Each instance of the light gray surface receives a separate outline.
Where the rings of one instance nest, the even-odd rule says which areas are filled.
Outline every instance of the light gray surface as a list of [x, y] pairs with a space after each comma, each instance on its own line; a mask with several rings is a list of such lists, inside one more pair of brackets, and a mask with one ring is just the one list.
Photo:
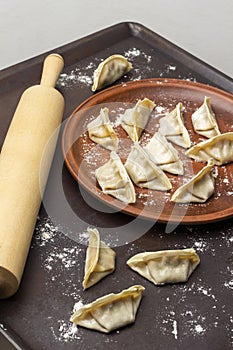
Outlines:
[[141, 1], [131, 0], [103, 0], [99, 1], [95, 0], [0, 0], [0, 42], [1, 48], [0, 69], [14, 64], [67, 43], [114, 24], [125, 21], [139, 22], [228, 75], [233, 78], [233, 0], [145, 0]]

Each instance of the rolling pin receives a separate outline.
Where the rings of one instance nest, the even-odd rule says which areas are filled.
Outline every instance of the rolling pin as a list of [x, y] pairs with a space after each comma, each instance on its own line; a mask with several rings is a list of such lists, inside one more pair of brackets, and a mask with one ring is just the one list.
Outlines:
[[64, 98], [55, 88], [56, 82], [64, 65], [63, 58], [57, 54], [50, 54], [44, 61], [40, 85], [32, 86], [25, 90], [21, 97], [14, 114], [0, 154], [0, 299], [12, 296], [17, 290], [20, 284], [38, 214], [57, 142], [57, 138], [64, 110]]

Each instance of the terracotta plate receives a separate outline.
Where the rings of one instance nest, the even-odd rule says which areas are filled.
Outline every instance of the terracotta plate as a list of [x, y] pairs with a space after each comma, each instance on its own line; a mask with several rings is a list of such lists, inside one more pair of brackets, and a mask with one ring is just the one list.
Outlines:
[[178, 102], [182, 102], [184, 108], [183, 115], [185, 124], [189, 132], [192, 143], [195, 144], [205, 139], [194, 132], [191, 122], [191, 115], [203, 102], [205, 96], [210, 96], [211, 104], [222, 133], [233, 131], [233, 95], [213, 87], [206, 85], [189, 81], [173, 79], [151, 79], [126, 83], [109, 88], [94, 95], [77, 107], [67, 121], [62, 138], [62, 145], [65, 162], [72, 176], [78, 181], [81, 186], [108, 206], [111, 210], [122, 211], [128, 214], [156, 221], [188, 224], [193, 223], [205, 223], [225, 219], [233, 216], [233, 190], [232, 186], [233, 172], [233, 164], [214, 168], [215, 183], [215, 193], [205, 204], [175, 204], [169, 200], [176, 189], [200, 170], [206, 164], [193, 161], [184, 155], [184, 149], [175, 145], [184, 164], [185, 170], [184, 176], [168, 175], [173, 187], [171, 191], [165, 192], [154, 191], [135, 187], [137, 199], [135, 204], [126, 205], [108, 195], [103, 194], [94, 176], [94, 171], [108, 160], [110, 152], [95, 144], [89, 139], [87, 131], [87, 124], [97, 116], [101, 108], [108, 107], [111, 120], [120, 140], [119, 154], [123, 162], [127, 158], [132, 142], [120, 125], [120, 114], [137, 102], [137, 100], [146, 97], [154, 101], [156, 106], [151, 115], [149, 122], [140, 139], [141, 145], [146, 145], [158, 127], [159, 119], [174, 108]]

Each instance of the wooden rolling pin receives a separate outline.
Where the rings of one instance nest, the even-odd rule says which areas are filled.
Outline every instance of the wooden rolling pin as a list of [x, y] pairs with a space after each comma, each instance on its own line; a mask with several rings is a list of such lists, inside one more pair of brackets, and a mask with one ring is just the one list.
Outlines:
[[[57, 54], [52, 54], [47, 56], [44, 62], [42, 76], [40, 84], [28, 88], [22, 95], [15, 112], [3, 145], [0, 156], [0, 298], [7, 298], [14, 294], [18, 289], [22, 276], [43, 194], [53, 157], [56, 145], [59, 127], [61, 123], [64, 109], [64, 97], [54, 88], [59, 75], [64, 65], [63, 58]], [[46, 148], [46, 156], [44, 153]]]

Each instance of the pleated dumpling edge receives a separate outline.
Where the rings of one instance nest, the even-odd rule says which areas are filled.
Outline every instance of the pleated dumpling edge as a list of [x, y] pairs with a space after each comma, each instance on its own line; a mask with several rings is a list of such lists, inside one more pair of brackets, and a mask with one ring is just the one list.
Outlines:
[[196, 252], [194, 248], [186, 248], [188, 249], [174, 250], [169, 250], [150, 252], [145, 252], [137, 254], [132, 257], [126, 262], [129, 267], [156, 285], [163, 285], [167, 283], [173, 283], [186, 282], [192, 273], [198, 265], [200, 263], [200, 259]]
[[113, 250], [103, 242], [100, 240], [99, 231], [95, 228], [87, 228], [90, 237], [89, 240], [89, 244], [86, 253], [85, 269], [85, 273], [83, 281], [83, 288], [86, 289], [96, 284], [102, 279], [113, 272], [115, 269], [115, 251]]
[[119, 140], [110, 122], [109, 117], [109, 110], [106, 106], [105, 108], [101, 108], [99, 115], [87, 125], [88, 134], [90, 139], [94, 142], [111, 151], [117, 151], [119, 142]]
[[119, 156], [116, 152], [112, 151], [110, 154], [110, 159], [100, 167], [95, 170], [95, 176], [104, 194], [108, 194], [122, 201], [127, 204], [136, 202], [136, 195], [134, 187], [132, 182]]
[[158, 167], [154, 161], [150, 157], [149, 153], [139, 145], [136, 141], [132, 147], [131, 146], [131, 151], [124, 165], [129, 175], [132, 180], [138, 187], [145, 188], [162, 191], [166, 191], [171, 190], [172, 186], [168, 178], [165, 174], [160, 167]]
[[205, 137], [210, 138], [211, 138], [220, 134], [220, 132], [216, 119], [215, 115], [212, 109], [210, 101], [210, 97], [205, 96], [203, 104], [192, 114], [191, 118], [192, 122], [195, 132]]
[[141, 301], [142, 294], [145, 289], [142, 285], [135, 285], [124, 290], [117, 294], [111, 293], [97, 299], [91, 303], [85, 305], [80, 308], [71, 316], [70, 321], [76, 325], [91, 329], [105, 333], [108, 333], [114, 330], [130, 324], [134, 322], [136, 317], [137, 311]]
[[215, 164], [218, 165], [229, 164], [227, 163], [233, 162], [233, 132], [228, 132], [213, 137], [207, 140], [201, 142], [193, 146], [188, 150], [184, 153], [189, 157], [197, 161], [202, 162], [207, 162], [209, 158], [212, 158]]
[[214, 177], [211, 171], [215, 164], [212, 158], [208, 160], [207, 165], [200, 170], [194, 177], [184, 184], [177, 189], [171, 197], [171, 201], [179, 203], [188, 203], [193, 202], [198, 203], [202, 203], [206, 202], [208, 198], [212, 196], [214, 192]]
[[126, 109], [121, 119], [121, 125], [123, 129], [124, 129], [131, 139], [132, 141], [137, 142], [139, 141], [140, 137], [148, 122], [151, 113], [155, 106], [155, 103], [149, 99], [147, 98], [142, 99], [144, 100], [139, 100], [133, 108]]
[[162, 117], [159, 121], [160, 126], [158, 131], [163, 135], [170, 141], [176, 144], [177, 145], [187, 149], [191, 146], [191, 142], [190, 137], [188, 131], [185, 126], [183, 121], [182, 110], [183, 106], [181, 102], [179, 102], [173, 110], [166, 116]]
[[94, 92], [95, 91], [103, 88], [110, 85], [120, 78], [129, 71], [133, 68], [132, 64], [123, 56], [119, 54], [115, 54], [110, 56], [100, 63], [96, 70], [94, 72], [92, 91]]

